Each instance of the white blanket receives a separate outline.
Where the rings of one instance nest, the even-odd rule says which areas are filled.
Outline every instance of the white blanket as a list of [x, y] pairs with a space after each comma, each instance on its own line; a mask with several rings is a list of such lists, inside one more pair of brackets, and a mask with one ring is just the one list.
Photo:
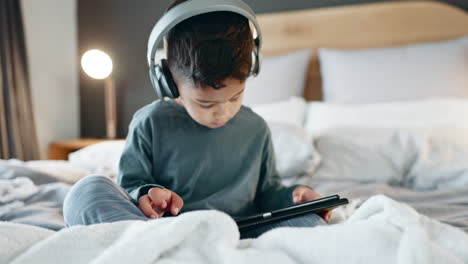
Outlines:
[[23, 177], [19, 177], [14, 179], [0, 179], [0, 217], [15, 210], [25, 205], [23, 201], [29, 198], [38, 192], [38, 188], [29, 178]]
[[36, 185], [27, 177], [20, 177], [13, 179], [0, 179], [0, 205], [10, 203], [17, 200], [24, 200], [29, 198], [33, 195], [37, 193], [38, 190]]
[[166, 218], [147, 221], [129, 221], [67, 228], [58, 232], [47, 232], [40, 228], [9, 223], [0, 223], [0, 263], [93, 263], [201, 263], [384, 263], [468, 263], [468, 233], [421, 215], [407, 205], [396, 202], [380, 194], [370, 198], [343, 223], [312, 228], [279, 228], [266, 233], [257, 239], [251, 240], [239, 240], [239, 234], [234, 221], [226, 214], [215, 211], [198, 211], [183, 214], [175, 218]]

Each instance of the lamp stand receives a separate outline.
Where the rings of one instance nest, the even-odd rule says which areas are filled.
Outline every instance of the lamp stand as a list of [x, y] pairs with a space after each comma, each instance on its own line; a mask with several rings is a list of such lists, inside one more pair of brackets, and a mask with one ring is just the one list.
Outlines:
[[105, 79], [105, 101], [106, 123], [106, 135], [108, 139], [115, 139], [116, 137], [116, 94], [115, 83], [114, 79], [110, 76], [109, 77]]

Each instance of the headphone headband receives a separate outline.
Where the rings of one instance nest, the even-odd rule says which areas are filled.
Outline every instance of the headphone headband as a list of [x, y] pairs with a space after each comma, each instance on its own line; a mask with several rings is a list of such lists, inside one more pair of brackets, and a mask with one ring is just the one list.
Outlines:
[[189, 18], [200, 14], [219, 11], [228, 11], [237, 13], [249, 19], [249, 20], [254, 26], [257, 33], [257, 38], [254, 40], [259, 50], [262, 44], [260, 27], [256, 20], [254, 11], [246, 4], [242, 1], [238, 0], [190, 0], [176, 6], [170, 10], [157, 22], [152, 31], [148, 43], [148, 47], [147, 58], [150, 68], [154, 68], [155, 64], [154, 58], [158, 48], [165, 35], [175, 26], [179, 23]]

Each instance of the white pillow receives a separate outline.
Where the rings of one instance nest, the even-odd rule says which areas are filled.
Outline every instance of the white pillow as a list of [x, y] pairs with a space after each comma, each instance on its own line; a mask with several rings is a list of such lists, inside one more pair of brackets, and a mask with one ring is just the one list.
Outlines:
[[321, 157], [321, 162], [312, 179], [317, 180], [348, 180], [362, 182], [378, 182], [399, 185], [419, 190], [454, 188], [468, 184], [468, 162], [466, 158], [468, 154], [468, 100], [462, 99], [440, 99], [409, 102], [379, 103], [356, 105], [335, 104], [315, 102], [310, 103], [305, 126], [307, 131], [314, 137], [315, 148]]
[[458, 188], [468, 185], [468, 139], [468, 130], [461, 128], [365, 128], [350, 127], [331, 130], [315, 139], [316, 149], [320, 153], [322, 160], [314, 175], [306, 180], [306, 184], [324, 180], [361, 182], [366, 183], [385, 183], [404, 187], [421, 191], [426, 190], [442, 190]]
[[430, 100], [425, 100], [409, 102], [378, 103], [357, 105], [353, 104], [336, 104], [320, 102], [312, 102], [308, 104], [305, 125], [306, 130], [314, 136], [322, 134], [331, 129], [350, 126], [355, 127], [369, 127], [374, 128], [391, 127], [395, 128], [422, 127], [430, 128], [437, 127], [464, 127], [468, 126], [468, 100], [462, 99], [434, 99]]
[[320, 157], [313, 146], [312, 140], [311, 139], [303, 128], [292, 124], [270, 122], [269, 125], [272, 136], [272, 141], [276, 159], [276, 165], [278, 172], [281, 177], [299, 177], [313, 172], [320, 162]]
[[274, 103], [262, 104], [251, 108], [255, 112], [268, 122], [285, 123], [301, 127], [303, 127], [305, 116], [307, 109], [307, 104], [303, 97], [292, 97], [288, 99]]
[[262, 60], [260, 74], [256, 77], [251, 77], [247, 79], [245, 92], [243, 102], [246, 106], [251, 106], [285, 100], [292, 96], [296, 96], [301, 97], [304, 92], [305, 83], [307, 75], [311, 50], [307, 49], [281, 56], [266, 58]]
[[412, 147], [412, 143], [407, 136], [396, 129], [368, 128], [355, 128], [351, 127], [345, 128], [343, 127], [339, 129], [329, 130], [326, 133], [314, 138], [315, 147], [322, 158], [320, 165], [312, 177], [314, 181], [333, 180], [342, 181], [352, 181], [364, 183], [386, 183], [396, 185], [403, 185], [405, 170], [409, 167], [409, 163], [415, 155]]
[[406, 183], [407, 187], [419, 190], [431, 190], [435, 189], [439, 190], [461, 188], [468, 186], [468, 152], [468, 129], [440, 128], [442, 129], [434, 129], [420, 133], [417, 147], [418, 147], [417, 154], [411, 167], [407, 170], [406, 179]]
[[117, 175], [118, 171], [119, 161], [123, 151], [125, 144], [125, 140], [112, 140], [98, 143], [91, 145], [69, 154], [69, 162], [74, 165], [84, 168], [88, 170], [92, 173], [96, 173], [103, 174], [112, 178], [115, 179]]
[[420, 44], [396, 47], [353, 50], [319, 49], [319, 56], [323, 85], [324, 101], [336, 103], [362, 103], [419, 99], [439, 97], [468, 97], [468, 37], [442, 42]]

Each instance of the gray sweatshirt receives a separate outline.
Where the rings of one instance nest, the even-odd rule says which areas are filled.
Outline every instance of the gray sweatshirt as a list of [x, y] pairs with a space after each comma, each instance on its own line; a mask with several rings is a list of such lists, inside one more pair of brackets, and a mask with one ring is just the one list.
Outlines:
[[187, 111], [172, 100], [156, 101], [142, 108], [136, 112], [130, 124], [126, 145], [119, 164], [118, 183], [132, 196], [136, 205], [139, 198], [147, 193], [150, 188], [156, 187], [169, 189], [177, 193], [185, 201], [181, 212], [204, 209], [216, 209], [234, 216], [242, 216], [292, 205], [292, 191], [296, 186], [286, 187], [281, 184], [275, 165], [275, 160], [270, 131], [265, 121], [248, 107], [242, 106], [238, 114], [222, 127], [213, 129], [200, 125], [190, 117]]

